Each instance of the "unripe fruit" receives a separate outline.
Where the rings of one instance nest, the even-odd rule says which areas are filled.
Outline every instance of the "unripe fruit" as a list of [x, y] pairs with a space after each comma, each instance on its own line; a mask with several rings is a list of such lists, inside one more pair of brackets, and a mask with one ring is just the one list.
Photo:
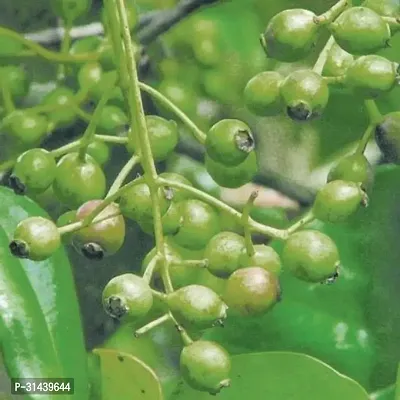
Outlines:
[[328, 183], [317, 193], [312, 210], [315, 217], [324, 222], [331, 222], [333, 223], [345, 221], [350, 216], [355, 213], [361, 204], [367, 205], [367, 197], [358, 183], [350, 182], [340, 180], [336, 180]]
[[53, 0], [50, 4], [55, 14], [62, 18], [67, 24], [67, 25], [71, 25], [77, 18], [87, 13], [91, 6], [92, 0]]
[[258, 171], [258, 165], [256, 153], [253, 150], [243, 162], [236, 166], [227, 166], [215, 161], [207, 155], [205, 157], [205, 165], [208, 173], [217, 184], [223, 187], [234, 188], [240, 187], [252, 180]]
[[335, 77], [344, 75], [346, 72], [348, 67], [352, 64], [354, 60], [354, 56], [344, 50], [339, 46], [335, 42], [329, 51], [327, 59], [324, 65], [323, 71], [323, 75], [328, 76], [333, 76]]
[[337, 275], [339, 264], [339, 255], [338, 250], [334, 242], [326, 235], [318, 231], [310, 230], [305, 230], [294, 233], [290, 236], [285, 243], [281, 257], [282, 257], [283, 266], [296, 277], [304, 281], [316, 283], [325, 281]]
[[47, 113], [48, 119], [52, 122], [58, 127], [64, 127], [69, 125], [73, 123], [77, 118], [75, 110], [73, 106], [76, 102], [74, 92], [69, 88], [65, 86], [59, 86], [54, 89], [45, 96], [42, 101], [43, 105], [53, 106], [57, 108]]
[[217, 277], [225, 278], [229, 276], [240, 267], [239, 262], [239, 257], [245, 249], [245, 241], [243, 237], [233, 232], [221, 232], [211, 238], [206, 247], [204, 252], [204, 256], [208, 261], [208, 270]]
[[272, 247], [260, 244], [261, 245], [254, 245], [254, 254], [250, 257], [245, 249], [242, 253], [239, 258], [239, 264], [241, 268], [252, 267], [259, 267], [278, 276], [280, 274], [282, 267], [280, 258], [276, 251]]
[[338, 180], [348, 181], [358, 183], [360, 183], [362, 188], [365, 190], [367, 190], [371, 188], [373, 181], [373, 173], [371, 165], [363, 154], [352, 154], [342, 158], [330, 171], [327, 178], [327, 182]]
[[353, 7], [346, 10], [330, 25], [330, 29], [338, 45], [346, 51], [352, 54], [359, 55], [363, 55], [373, 53], [387, 46], [391, 35], [389, 26], [377, 13], [369, 8], [363, 7]]
[[254, 139], [251, 131], [247, 124], [241, 121], [233, 119], [224, 119], [212, 126], [207, 135], [205, 144], [207, 155], [215, 161], [226, 166], [236, 166], [243, 162], [254, 148]]
[[41, 217], [29, 217], [18, 224], [15, 230], [12, 241], [10, 243], [9, 247], [12, 254], [20, 258], [27, 258], [36, 261], [41, 261], [50, 257], [60, 246], [61, 240], [57, 227], [51, 220]]
[[[97, 217], [102, 219], [108, 217], [108, 218], [98, 222], [90, 224], [89, 226], [75, 232], [72, 237], [73, 244], [77, 250], [90, 259], [101, 259], [105, 256], [115, 254], [123, 245], [125, 237], [125, 221], [121, 215], [116, 215], [120, 212], [117, 204], [111, 202], [104, 210], [99, 213]], [[85, 203], [77, 210], [76, 215], [77, 221], [82, 220], [86, 217], [98, 206], [102, 203], [102, 200], [92, 200]]]
[[307, 121], [319, 117], [323, 112], [329, 100], [329, 89], [327, 84], [321, 76], [312, 70], [297, 70], [288, 75], [281, 85], [281, 95], [286, 106], [288, 116], [292, 119], [298, 121]]
[[211, 394], [215, 394], [225, 387], [230, 385], [229, 375], [231, 368], [231, 363], [229, 355], [224, 348], [215, 342], [199, 340], [183, 348], [180, 358], [180, 370], [185, 381], [193, 388], [201, 391], [205, 391]]
[[266, 71], [258, 74], [249, 80], [244, 90], [244, 100], [247, 107], [252, 113], [258, 116], [269, 116], [278, 114], [282, 109], [282, 100], [280, 94], [280, 85], [283, 80], [283, 76], [277, 72], [273, 71]]
[[146, 281], [140, 277], [130, 273], [126, 273], [112, 278], [104, 288], [102, 296], [104, 309], [111, 317], [119, 319], [133, 319], [145, 316], [150, 310], [153, 304], [153, 297], [151, 289]]
[[170, 309], [183, 326], [192, 325], [198, 328], [206, 328], [217, 324], [221, 324], [226, 318], [226, 314], [227, 306], [215, 292], [207, 287], [193, 284], [193, 285], [185, 286], [167, 295], [167, 303]]
[[387, 161], [393, 163], [400, 164], [400, 112], [396, 111], [385, 115], [382, 120], [376, 127], [375, 131], [375, 135], [376, 141], [380, 149], [383, 153]]
[[363, 7], [367, 7], [371, 9], [381, 16], [393, 17], [395, 18], [400, 16], [400, 4], [398, 0], [365, 0], [362, 4]]
[[260, 267], [250, 267], [236, 270], [228, 279], [223, 298], [231, 311], [236, 314], [243, 316], [253, 316], [263, 314], [272, 308], [280, 298], [280, 288], [278, 280], [274, 274]]
[[75, 152], [64, 155], [57, 163], [56, 177], [53, 186], [54, 191], [58, 199], [72, 209], [77, 208], [87, 201], [97, 199], [103, 198], [106, 190], [106, 178], [101, 168], [95, 160], [90, 155], [86, 154], [83, 161], [81, 160], [78, 153]]
[[292, 62], [300, 60], [307, 56], [317, 40], [320, 26], [316, 22], [316, 16], [313, 12], [303, 9], [289, 9], [281, 12], [274, 16], [270, 21], [265, 31], [261, 37], [261, 42], [267, 55], [270, 57], [283, 62]]
[[218, 215], [212, 207], [202, 201], [191, 199], [179, 203], [182, 219], [178, 232], [173, 237], [175, 242], [182, 247], [194, 250], [199, 250], [204, 248], [208, 242], [220, 229], [219, 219]]
[[17, 100], [24, 98], [28, 94], [30, 83], [27, 74], [25, 70], [22, 66], [12, 65], [9, 65], [0, 67], [0, 84], [3, 88], [4, 85], [10, 93], [11, 97]]
[[383, 57], [376, 55], [368, 55], [357, 58], [348, 68], [346, 74], [345, 83], [354, 90], [355, 93], [360, 96], [367, 99], [376, 97], [383, 93], [387, 92], [394, 88], [399, 73], [398, 71], [399, 65]]
[[112, 105], [106, 105], [102, 110], [97, 126], [97, 130], [99, 133], [106, 134], [116, 135], [123, 132], [125, 130], [127, 130], [127, 125], [129, 121], [125, 113], [119, 107]]
[[100, 82], [103, 72], [101, 64], [97, 62], [93, 62], [91, 63], [87, 63], [82, 66], [79, 70], [77, 77], [80, 88], [89, 90], [89, 93], [94, 86]]
[[96, 140], [92, 142], [88, 145], [87, 152], [99, 165], [103, 165], [105, 164], [109, 161], [110, 157], [110, 149], [107, 144], [102, 141]]
[[51, 185], [55, 178], [56, 164], [53, 156], [47, 150], [39, 148], [35, 148], [22, 153], [17, 159], [12, 174], [9, 179], [10, 185], [16, 194], [32, 193], [37, 194], [42, 193]]
[[[188, 186], [193, 186], [191, 182], [186, 178], [182, 175], [177, 173], [171, 172], [164, 172], [158, 175], [160, 176], [158, 177], [175, 182], [184, 184]], [[172, 192], [172, 199], [174, 202], [178, 202], [182, 200], [184, 200], [190, 197], [190, 193], [182, 189], [172, 187], [167, 188]]]

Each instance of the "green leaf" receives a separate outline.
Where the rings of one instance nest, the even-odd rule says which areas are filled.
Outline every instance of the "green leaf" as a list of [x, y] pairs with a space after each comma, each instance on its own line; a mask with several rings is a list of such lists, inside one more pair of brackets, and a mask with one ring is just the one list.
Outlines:
[[[363, 388], [354, 381], [342, 375], [323, 362], [304, 354], [284, 352], [268, 352], [264, 353], [243, 354], [232, 357], [231, 387], [223, 390], [218, 395], [218, 400], [240, 400], [247, 398], [254, 400], [274, 399], [297, 400], [321, 399], [328, 400], [346, 399], [359, 400], [368, 400], [368, 395]], [[196, 391], [191, 389], [185, 384], [181, 384], [176, 393], [169, 400], [198, 400], [209, 399], [209, 394]]]
[[93, 353], [99, 357], [100, 377], [101, 397], [95, 400], [116, 400], [114, 399], [125, 400], [131, 399], [140, 400], [161, 400], [164, 398], [162, 392], [161, 384], [154, 371], [139, 359], [129, 354], [109, 349], [94, 349]]
[[1, 297], [1, 321], [2, 345], [5, 364], [10, 377], [66, 377], [75, 379], [75, 395], [71, 398], [86, 400], [88, 395], [88, 384], [86, 356], [78, 304], [72, 273], [65, 251], [61, 248], [47, 260], [38, 262], [12, 257], [8, 249], [8, 245], [17, 224], [22, 220], [30, 216], [49, 217], [40, 207], [27, 197], [14, 195], [13, 191], [0, 186], [0, 228]]
[[382, 389], [370, 394], [370, 400], [395, 400], [395, 385], [392, 385], [388, 387], [383, 389]]

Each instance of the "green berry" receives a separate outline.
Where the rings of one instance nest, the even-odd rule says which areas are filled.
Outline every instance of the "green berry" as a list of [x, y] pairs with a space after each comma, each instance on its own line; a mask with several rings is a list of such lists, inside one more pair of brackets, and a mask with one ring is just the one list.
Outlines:
[[106, 190], [106, 178], [101, 168], [95, 160], [87, 153], [82, 161], [77, 152], [65, 154], [57, 163], [56, 176], [53, 186], [54, 191], [58, 199], [63, 203], [74, 210], [84, 203], [90, 200], [99, 199], [103, 198]]
[[[56, 227], [60, 227], [71, 224], [75, 222], [77, 222], [76, 215], [76, 210], [70, 210], [60, 215], [56, 222]], [[64, 244], [70, 244], [72, 241], [73, 236], [74, 232], [70, 232], [62, 235], [61, 239]]]
[[206, 247], [204, 252], [204, 256], [208, 261], [208, 270], [217, 277], [225, 278], [229, 276], [240, 267], [239, 258], [245, 249], [245, 241], [243, 237], [233, 232], [220, 232], [211, 238]]
[[260, 267], [247, 267], [234, 272], [228, 279], [223, 298], [229, 308], [229, 310], [238, 315], [245, 316], [251, 316], [262, 315], [271, 309], [280, 298], [280, 288], [278, 280], [274, 274]]
[[395, 18], [400, 16], [400, 3], [396, 0], [365, 0], [362, 4], [363, 7], [367, 7], [371, 9], [381, 16], [393, 17]]
[[118, 319], [123, 319], [128, 320], [143, 317], [149, 312], [153, 304], [153, 297], [151, 289], [146, 281], [140, 277], [130, 273], [126, 273], [112, 278], [104, 288], [102, 296], [104, 309], [111, 317]]
[[207, 135], [205, 144], [207, 155], [215, 161], [225, 165], [226, 166], [236, 166], [244, 161], [248, 157], [249, 153], [253, 150], [255, 145], [252, 133], [248, 125], [241, 121], [233, 119], [224, 119], [212, 126]]
[[291, 62], [298, 61], [304, 58], [309, 54], [317, 39], [320, 27], [316, 21], [316, 15], [311, 11], [303, 9], [289, 9], [281, 12], [274, 16], [270, 21], [265, 31], [261, 37], [261, 42], [268, 56], [277, 60], [285, 62]]
[[348, 68], [354, 61], [354, 56], [344, 50], [339, 46], [335, 42], [329, 51], [327, 59], [324, 65], [323, 71], [323, 75], [328, 76], [335, 76], [333, 77], [341, 76], [345, 74]]
[[[120, 212], [117, 204], [111, 203], [102, 211], [98, 214], [98, 218], [108, 218], [98, 222], [92, 223], [88, 226], [75, 232], [72, 237], [74, 247], [85, 256], [90, 259], [100, 260], [105, 256], [113, 255], [122, 247], [125, 237], [125, 223], [124, 218], [120, 215], [116, 215]], [[102, 203], [102, 200], [90, 200], [82, 205], [76, 212], [76, 221], [82, 220], [86, 217], [98, 206]]]
[[357, 58], [348, 68], [346, 74], [346, 84], [353, 89], [356, 94], [366, 99], [375, 98], [380, 95], [393, 89], [396, 84], [400, 69], [398, 64], [394, 63], [383, 57], [376, 55], [368, 55]]
[[119, 107], [112, 105], [107, 105], [102, 108], [99, 120], [97, 126], [97, 130], [99, 133], [116, 135], [126, 130], [127, 130], [127, 125], [129, 121], [126, 115]]
[[198, 250], [203, 249], [211, 238], [220, 231], [219, 219], [218, 215], [212, 207], [201, 201], [193, 199], [189, 199], [178, 203], [181, 211], [181, 222], [178, 232], [173, 237], [175, 242], [182, 247], [194, 250]]
[[99, 36], [90, 36], [75, 40], [71, 45], [70, 50], [69, 48], [69, 53], [73, 55], [89, 53], [96, 51], [102, 42], [102, 38]]
[[352, 54], [361, 55], [370, 54], [388, 46], [388, 42], [391, 35], [389, 26], [382, 18], [379, 14], [369, 8], [363, 7], [353, 7], [346, 10], [330, 25], [330, 29], [338, 45], [346, 51]]
[[54, 111], [47, 112], [48, 119], [52, 122], [58, 127], [64, 127], [74, 123], [77, 117], [74, 107], [75, 101], [75, 96], [73, 91], [67, 87], [63, 86], [59, 86], [54, 89], [45, 96], [42, 101], [42, 105], [50, 105], [51, 107], [55, 107]]
[[400, 164], [400, 112], [396, 111], [398, 112], [387, 113], [376, 127], [375, 131], [375, 135], [376, 141], [386, 160], [393, 163]]
[[9, 65], [0, 67], [0, 83], [1, 87], [5, 86], [10, 93], [11, 97], [17, 100], [25, 97], [28, 93], [30, 87], [28, 76], [24, 68], [19, 66], [13, 65]]
[[230, 385], [229, 375], [231, 368], [231, 363], [229, 355], [224, 348], [215, 342], [201, 340], [194, 342], [183, 348], [180, 357], [180, 370], [185, 381], [193, 388], [200, 391], [205, 391], [214, 394], [218, 393], [222, 389]]
[[322, 114], [329, 100], [329, 89], [327, 84], [321, 76], [312, 70], [296, 70], [286, 77], [281, 86], [281, 95], [287, 110], [287, 113], [290, 118], [297, 121], [306, 121], [317, 118]]
[[276, 275], [279, 275], [282, 269], [280, 257], [277, 253], [272, 247], [260, 244], [261, 245], [254, 245], [254, 254], [250, 256], [245, 249], [242, 253], [239, 258], [239, 264], [241, 268], [251, 267], [253, 266], [262, 268]]
[[222, 187], [235, 188], [243, 186], [245, 184], [250, 182], [258, 172], [258, 165], [256, 153], [252, 151], [244, 162], [236, 166], [227, 166], [218, 162], [216, 162], [207, 155], [205, 157], [205, 165], [208, 173], [215, 182]]
[[59, 247], [61, 243], [61, 239], [56, 225], [51, 220], [41, 217], [29, 217], [18, 224], [15, 230], [12, 241], [10, 243], [9, 247], [12, 254], [20, 258], [27, 258], [36, 261], [41, 261], [50, 257]]
[[10, 136], [17, 146], [24, 149], [31, 147], [35, 147], [39, 145], [46, 135], [48, 130], [48, 121], [46, 117], [29, 111], [15, 111], [3, 119], [3, 125], [4, 129]]
[[[125, 217], [138, 221], [151, 221], [153, 217], [153, 205], [149, 186], [145, 183], [139, 183], [124, 191], [119, 200], [119, 204], [121, 212]], [[161, 214], [164, 215], [169, 207], [170, 201], [166, 196], [166, 192], [160, 188], [158, 192], [159, 206], [160, 206]]]
[[203, 328], [222, 323], [226, 316], [227, 306], [215, 292], [207, 287], [199, 285], [190, 285], [181, 288], [167, 295], [167, 302], [169, 307], [180, 323], [184, 326], [187, 324], [195, 326], [198, 328]]
[[372, 185], [373, 179], [373, 173], [372, 168], [365, 156], [362, 154], [352, 154], [342, 158], [330, 171], [328, 175], [327, 181], [329, 182], [337, 180], [349, 181], [351, 182], [360, 183], [362, 188], [367, 191]]
[[69, 25], [75, 21], [78, 18], [86, 14], [89, 10], [91, 6], [92, 2], [91, 0], [52, 0], [50, 5], [55, 13], [60, 17]]
[[34, 193], [35, 194], [43, 193], [53, 182], [55, 178], [56, 163], [51, 153], [44, 149], [39, 148], [35, 148], [22, 153], [17, 159], [12, 173], [9, 179], [10, 185], [16, 194]]
[[[95, 102], [99, 102], [105, 90], [109, 90], [110, 81], [114, 81], [117, 76], [116, 70], [106, 72], [102, 73], [100, 78], [97, 82], [93, 82], [93, 84], [90, 88], [90, 96]], [[120, 86], [114, 86], [111, 90], [110, 99], [109, 97], [109, 102], [114, 102], [122, 105], [124, 101], [123, 95]]]
[[333, 223], [345, 221], [350, 216], [356, 212], [361, 204], [366, 204], [367, 200], [366, 194], [363, 191], [358, 183], [339, 180], [335, 180], [328, 183], [318, 192], [313, 205], [313, 213], [315, 217], [324, 222], [331, 222]]
[[300, 280], [317, 283], [325, 281], [337, 275], [337, 271], [339, 266], [339, 255], [338, 250], [334, 242], [326, 235], [320, 232], [312, 230], [306, 230], [292, 234], [285, 243], [282, 254], [282, 261], [285, 268]]
[[193, 55], [198, 62], [206, 67], [210, 67], [217, 66], [221, 59], [221, 51], [216, 40], [200, 38], [196, 38], [192, 44]]
[[100, 165], [102, 165], [106, 164], [109, 160], [111, 155], [110, 154], [110, 149], [108, 145], [102, 141], [98, 140], [93, 140], [89, 145], [87, 149], [87, 153]]
[[249, 80], [244, 90], [244, 101], [249, 111], [258, 116], [269, 116], [278, 114], [282, 108], [282, 103], [280, 93], [280, 85], [283, 80], [283, 76], [277, 72], [273, 71], [266, 71], [258, 74]]
[[[153, 115], [146, 115], [146, 122], [153, 157], [156, 161], [163, 161], [172, 153], [178, 143], [179, 138], [178, 129], [176, 122], [172, 120], [167, 120], [161, 117]], [[128, 149], [131, 153], [139, 150], [138, 142], [136, 143], [137, 138], [135, 138], [135, 142], [132, 147], [129, 143]]]
[[97, 62], [90, 62], [92, 63], [87, 63], [80, 67], [77, 78], [78, 78], [79, 87], [82, 89], [86, 89], [90, 91], [92, 90], [92, 88], [100, 82], [103, 74], [103, 70], [101, 64]]
[[[182, 175], [177, 173], [171, 172], [164, 172], [158, 175], [160, 176], [158, 177], [175, 182], [184, 184], [191, 187], [193, 186], [189, 180]], [[172, 200], [176, 202], [183, 200], [184, 200], [190, 197], [190, 194], [186, 191], [185, 190], [173, 187], [169, 187], [171, 188], [167, 188], [172, 192]]]

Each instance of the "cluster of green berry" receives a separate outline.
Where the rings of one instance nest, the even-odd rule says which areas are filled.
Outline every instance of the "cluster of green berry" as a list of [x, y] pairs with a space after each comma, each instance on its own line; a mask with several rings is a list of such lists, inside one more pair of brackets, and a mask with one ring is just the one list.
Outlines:
[[[56, 88], [34, 114], [32, 110], [10, 110], [14, 99], [26, 93], [22, 85], [11, 86], [2, 79], [3, 99], [10, 112], [3, 120], [3, 126], [12, 137], [20, 137], [26, 149], [16, 160], [9, 182], [17, 194], [37, 194], [52, 188], [58, 200], [70, 209], [55, 222], [41, 217], [29, 217], [19, 224], [10, 243], [10, 251], [18, 257], [40, 260], [50, 257], [62, 243], [71, 244], [86, 257], [95, 260], [114, 254], [123, 246], [125, 237], [125, 220], [133, 220], [145, 232], [154, 235], [156, 244], [143, 261], [143, 277], [129, 273], [113, 277], [103, 290], [103, 303], [106, 312], [114, 318], [129, 322], [155, 314], [155, 319], [136, 331], [138, 336], [166, 321], [175, 322], [185, 344], [180, 360], [182, 375], [193, 388], [214, 393], [229, 385], [230, 360], [226, 351], [218, 343], [190, 339], [200, 331], [222, 324], [229, 315], [252, 316], [268, 312], [281, 298], [279, 276], [282, 266], [299, 279], [308, 282], [332, 283], [339, 274], [339, 254], [335, 243], [323, 233], [311, 229], [299, 230], [315, 218], [332, 223], [344, 221], [368, 202], [367, 192], [372, 185], [372, 169], [362, 152], [372, 132], [376, 131], [382, 145], [392, 149], [394, 139], [399, 144], [399, 112], [381, 116], [371, 98], [394, 87], [397, 77], [397, 65], [381, 57], [368, 54], [387, 45], [390, 35], [389, 24], [399, 25], [392, 15], [380, 16], [369, 3], [361, 7], [348, 7], [348, 2], [342, 0], [320, 17], [306, 10], [286, 10], [273, 17], [262, 37], [262, 44], [269, 56], [282, 61], [294, 61], [304, 57], [310, 51], [323, 26], [328, 25], [332, 36], [313, 69], [296, 71], [284, 78], [276, 72], [266, 71], [251, 79], [244, 92], [247, 107], [259, 116], [279, 111], [284, 103], [289, 117], [297, 121], [304, 121], [321, 115], [329, 96], [328, 84], [349, 85], [365, 98], [372, 120], [355, 153], [344, 158], [330, 171], [327, 184], [320, 190], [310, 211], [287, 229], [278, 229], [255, 222], [249, 215], [257, 195], [253, 193], [241, 213], [214, 197], [197, 189], [182, 175], [169, 172], [157, 173], [155, 162], [164, 161], [171, 155], [179, 141], [178, 122], [153, 115], [145, 115], [139, 90], [147, 92], [179, 119], [205, 147], [205, 165], [209, 173], [220, 186], [234, 188], [251, 181], [258, 169], [254, 137], [247, 123], [234, 119], [223, 119], [215, 124], [205, 133], [190, 120], [186, 114], [161, 93], [138, 80], [134, 47], [130, 32], [137, 19], [136, 13], [121, 0], [106, 0], [103, 21], [108, 37], [77, 40], [61, 57], [63, 61], [83, 62], [89, 58], [97, 59], [80, 67], [77, 73], [79, 88], [78, 94], [65, 87]], [[80, 140], [51, 151], [38, 147], [51, 122], [52, 127], [71, 123], [83, 113], [76, 98], [94, 101], [97, 105]], [[90, 145], [105, 142], [124, 145], [131, 156], [106, 194], [106, 180], [101, 165], [108, 159]], [[69, 27], [85, 1], [58, 0], [56, 10]], [[252, 243], [252, 232], [286, 241], [280, 257], [270, 245]], [[222, 212], [242, 225], [244, 234], [223, 230], [221, 222]], [[140, 162], [144, 174], [124, 184], [129, 173]], [[112, 101], [124, 101], [129, 118]], [[30, 44], [30, 49], [40, 54], [44, 49]], [[95, 134], [99, 128], [109, 135]], [[105, 58], [103, 48], [110, 48]], [[329, 69], [329, 76], [321, 75]]]

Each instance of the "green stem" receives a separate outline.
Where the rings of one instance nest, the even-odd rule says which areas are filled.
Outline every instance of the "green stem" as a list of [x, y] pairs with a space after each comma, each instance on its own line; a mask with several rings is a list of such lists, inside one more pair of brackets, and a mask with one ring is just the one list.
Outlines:
[[182, 122], [193, 134], [194, 137], [202, 144], [204, 144], [206, 139], [206, 135], [187, 115], [172, 102], [157, 90], [141, 82], [140, 81], [139, 86], [144, 92], [149, 94], [161, 104], [174, 113]]
[[398, 18], [382, 16], [381, 18], [388, 24], [392, 32], [393, 33], [400, 29], [400, 18]]
[[313, 71], [321, 75], [330, 51], [332, 47], [335, 43], [335, 40], [333, 36], [330, 36], [330, 37], [319, 55], [319, 56], [315, 64], [314, 63]]
[[135, 166], [139, 163], [140, 159], [140, 157], [136, 155], [133, 155], [127, 162], [123, 167], [117, 176], [110, 188], [106, 197], [113, 195], [116, 191], [118, 191], [129, 174]]
[[139, 337], [153, 329], [165, 323], [166, 322], [171, 320], [170, 315], [166, 314], [149, 323], [134, 332], [134, 337]]
[[128, 143], [128, 138], [124, 137], [120, 137], [109, 135], [103, 135], [95, 134], [94, 136], [96, 140], [98, 140], [102, 141], [106, 143], [118, 144], [122, 144], [124, 145]]
[[370, 122], [358, 144], [357, 148], [355, 152], [357, 154], [363, 154], [371, 138], [374, 133], [376, 126], [380, 121], [382, 119], [382, 115], [379, 110], [374, 100], [365, 100], [364, 102], [369, 118]]
[[[184, 184], [179, 182], [164, 179], [159, 177], [157, 180], [159, 186], [166, 186], [175, 187], [186, 191], [190, 193], [195, 197], [227, 213], [239, 223], [243, 222], [242, 221], [242, 214], [233, 208], [226, 204], [220, 200], [204, 192], [195, 188]], [[264, 225], [255, 221], [250, 217], [248, 221], [250, 227], [255, 231], [260, 233], [266, 236], [278, 239], [286, 239], [287, 235], [287, 231]]]
[[258, 196], [258, 192], [257, 191], [253, 191], [249, 197], [249, 198], [243, 209], [242, 216], [242, 225], [244, 229], [244, 233], [246, 249], [248, 255], [251, 257], [253, 256], [255, 252], [252, 240], [251, 230], [249, 224], [250, 212], [255, 200]]
[[355, 154], [363, 154], [368, 144], [368, 143], [372, 136], [375, 130], [376, 125], [371, 123], [370, 123], [366, 129], [362, 137], [359, 142], [357, 147], [355, 151]]
[[[60, 53], [65, 55], [68, 54], [71, 43], [71, 30], [72, 26], [68, 25], [70, 26], [65, 26], [64, 34], [62, 40], [60, 51]], [[63, 63], [58, 66], [57, 76], [57, 80], [62, 82], [65, 78], [65, 73], [66, 67], [64, 63]]]
[[318, 24], [325, 25], [330, 23], [336, 19], [350, 4], [351, 6], [351, 1], [347, 0], [339, 0], [338, 2], [327, 11], [324, 13], [318, 16], [316, 21]]
[[369, 117], [370, 123], [377, 124], [382, 119], [382, 115], [378, 108], [376, 103], [374, 100], [370, 99], [371, 100], [365, 100], [364, 103], [365, 106]]
[[324, 81], [329, 85], [334, 84], [332, 85], [341, 84], [344, 82], [345, 78], [345, 76], [343, 75], [339, 76], [333, 77], [323, 77]]
[[159, 261], [159, 258], [156, 254], [151, 260], [147, 266], [143, 274], [142, 278], [148, 283], [150, 283], [153, 276], [154, 272], [157, 268], [157, 265]]
[[17, 32], [14, 31], [3, 26], [0, 26], [0, 36], [4, 36], [9, 37], [18, 41], [27, 47], [38, 55], [52, 62], [65, 63], [82, 63], [90, 61], [96, 61], [99, 57], [99, 53], [77, 54], [78, 55], [64, 54], [48, 50], [42, 46], [26, 38]]
[[3, 82], [2, 83], [2, 95], [4, 107], [7, 114], [10, 114], [15, 111], [15, 106], [7, 83]]
[[174, 265], [177, 266], [187, 267], [192, 268], [207, 268], [209, 263], [208, 260], [209, 259], [201, 259], [199, 260], [188, 260], [174, 261]]
[[313, 214], [312, 210], [309, 210], [300, 220], [290, 226], [287, 230], [287, 232], [288, 236], [292, 234], [301, 228], [308, 223], [313, 221], [315, 218]]
[[169, 312], [169, 315], [171, 319], [174, 323], [178, 331], [185, 346], [187, 346], [193, 343], [193, 341], [187, 332], [177, 321], [171, 312]]
[[80, 139], [72, 142], [58, 148], [50, 151], [50, 152], [54, 158], [57, 158], [67, 153], [78, 149], [81, 145]]
[[[169, 274], [168, 261], [165, 256], [164, 242], [161, 211], [158, 198], [157, 173], [154, 162], [149, 138], [147, 128], [140, 90], [135, 58], [134, 52], [132, 44], [126, 9], [124, 0], [105, 0], [107, 14], [111, 16], [110, 21], [112, 28], [113, 43], [117, 43], [119, 39], [119, 34], [122, 28], [122, 41], [120, 49], [121, 56], [119, 66], [119, 74], [122, 81], [127, 81], [129, 85], [124, 92], [127, 97], [131, 124], [130, 135], [136, 133], [139, 141], [140, 153], [142, 166], [144, 170], [144, 176], [149, 188], [152, 202], [155, 238], [157, 251], [160, 255], [161, 259], [161, 276], [167, 293], [173, 291], [171, 280]], [[124, 58], [126, 62], [126, 67], [120, 63]], [[133, 135], [128, 138], [133, 141]]]
[[115, 80], [111, 80], [107, 86], [104, 91], [88, 125], [81, 140], [81, 146], [79, 152], [79, 158], [84, 162], [87, 149], [89, 145], [94, 138], [96, 127], [101, 116], [101, 114], [107, 102], [111, 95], [111, 89], [115, 84]]

